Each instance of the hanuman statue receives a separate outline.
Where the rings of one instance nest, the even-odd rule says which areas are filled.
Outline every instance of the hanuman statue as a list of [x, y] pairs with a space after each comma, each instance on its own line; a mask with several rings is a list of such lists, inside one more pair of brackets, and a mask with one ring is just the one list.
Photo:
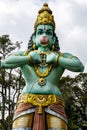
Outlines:
[[84, 67], [80, 60], [75, 56], [69, 53], [62, 53], [61, 54], [59, 45], [58, 38], [55, 33], [55, 24], [54, 17], [53, 17], [51, 9], [49, 8], [47, 3], [44, 3], [42, 8], [39, 10], [37, 18], [34, 25], [34, 32], [31, 37], [28, 44], [28, 50], [23, 52], [21, 51], [11, 55], [3, 61], [1, 61], [1, 67], [6, 69], [20, 67], [20, 71], [21, 69], [26, 84], [23, 89], [19, 97], [17, 105], [17, 108], [14, 113], [13, 124], [13, 130], [67, 130], [67, 120], [66, 115], [64, 109], [64, 103], [61, 92], [60, 91], [58, 87], [59, 85], [59, 81], [65, 69], [76, 72], [82, 72], [84, 69]]

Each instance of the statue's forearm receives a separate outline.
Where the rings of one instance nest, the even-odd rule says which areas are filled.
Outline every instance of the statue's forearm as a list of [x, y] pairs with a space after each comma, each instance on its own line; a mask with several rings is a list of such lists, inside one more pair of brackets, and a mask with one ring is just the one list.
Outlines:
[[84, 66], [83, 65], [77, 57], [68, 58], [60, 57], [59, 58], [59, 62], [58, 60], [59, 65], [60, 65], [66, 69], [71, 70], [69, 71], [82, 72], [84, 70]]
[[29, 64], [29, 56], [17, 56], [14, 55], [10, 56], [3, 61], [1, 63], [1, 67], [4, 68], [15, 68], [21, 66], [25, 64]]
[[5, 62], [1, 62], [1, 68], [11, 69], [19, 67], [19, 65], [17, 64], [6, 64]]

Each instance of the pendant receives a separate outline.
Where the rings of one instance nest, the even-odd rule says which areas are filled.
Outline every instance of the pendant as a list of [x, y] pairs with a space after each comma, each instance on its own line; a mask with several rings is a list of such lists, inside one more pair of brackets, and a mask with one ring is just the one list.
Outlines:
[[38, 83], [38, 84], [42, 86], [46, 84], [46, 78], [39, 78]]

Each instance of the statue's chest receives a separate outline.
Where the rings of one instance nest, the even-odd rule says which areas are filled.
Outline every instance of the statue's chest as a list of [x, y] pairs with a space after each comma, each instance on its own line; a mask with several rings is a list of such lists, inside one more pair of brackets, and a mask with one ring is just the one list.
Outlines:
[[50, 65], [48, 65], [45, 67], [38, 66], [38, 68], [36, 64], [34, 67], [35, 72], [38, 77], [38, 84], [42, 86], [45, 85], [48, 79], [50, 80], [52, 76], [53, 78], [53, 74], [55, 78], [56, 72], [56, 68], [54, 68], [52, 64]]
[[58, 83], [58, 76], [60, 72], [60, 71], [59, 67], [56, 67], [51, 64], [52, 65], [48, 65], [44, 67], [43, 67], [39, 65], [36, 65], [32, 66], [26, 65], [23, 72], [25, 73], [25, 76], [23, 77], [26, 77], [27, 81], [33, 83], [35, 81], [36, 82], [37, 81], [40, 86], [42, 86], [46, 84], [48, 82], [46, 81], [51, 82], [56, 82], [57, 81]]

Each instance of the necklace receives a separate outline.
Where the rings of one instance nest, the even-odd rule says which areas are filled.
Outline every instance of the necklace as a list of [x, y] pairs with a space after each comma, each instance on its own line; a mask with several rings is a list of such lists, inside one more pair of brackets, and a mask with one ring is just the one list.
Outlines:
[[38, 65], [34, 65], [34, 67], [35, 71], [39, 78], [38, 83], [38, 84], [42, 86], [46, 84], [46, 76], [48, 76], [52, 69], [53, 64], [52, 66], [52, 64], [48, 66], [47, 70], [43, 73], [41, 73], [37, 66]]

